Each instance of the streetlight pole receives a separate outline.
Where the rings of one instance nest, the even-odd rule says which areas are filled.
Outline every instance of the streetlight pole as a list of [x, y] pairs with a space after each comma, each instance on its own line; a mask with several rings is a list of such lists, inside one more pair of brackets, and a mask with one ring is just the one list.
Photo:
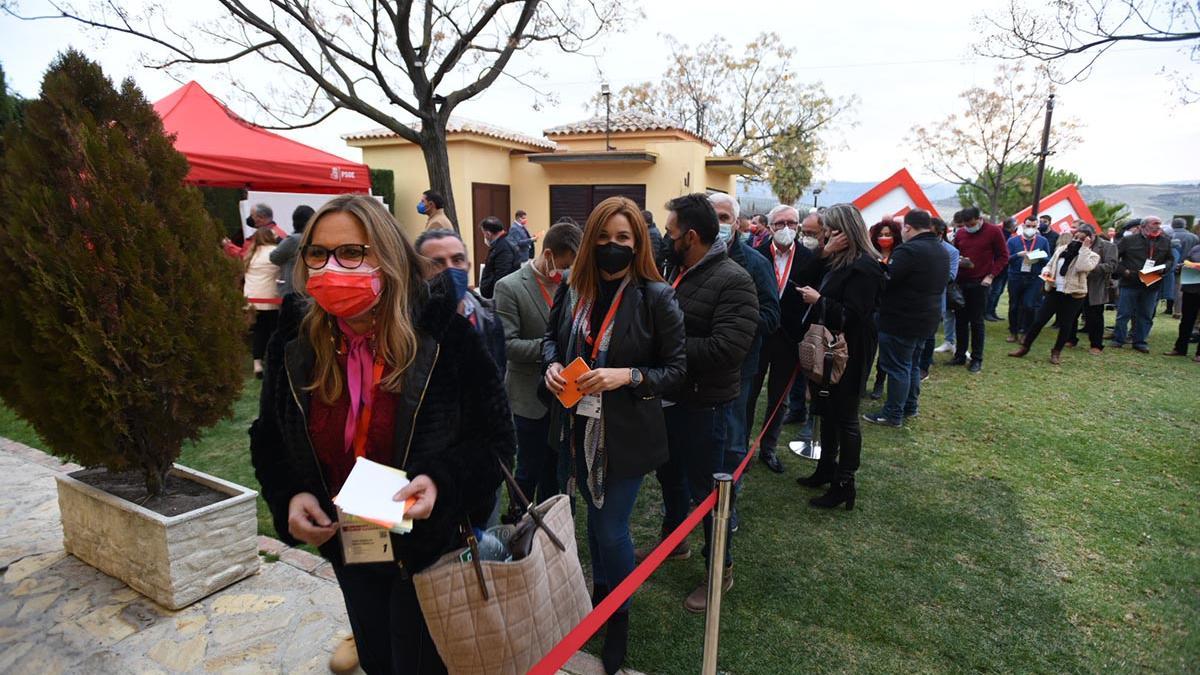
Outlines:
[[818, 208], [818, 195], [822, 192], [822, 188], [814, 188], [813, 193], [813, 207], [814, 209]]
[[611, 108], [610, 103], [611, 91], [608, 83], [602, 83], [601, 88], [601, 93], [605, 100], [606, 116], [605, 132], [606, 136], [606, 151], [610, 151], [614, 149], [610, 142], [611, 132], [610, 126]]
[[1034, 154], [1039, 157], [1035, 185], [1032, 207], [1032, 216], [1036, 219], [1039, 215], [1040, 201], [1042, 193], [1046, 157], [1051, 153], [1048, 148], [1052, 115], [1054, 108], [1055, 93], [1050, 93], [1047, 101], [1045, 118], [1040, 151]]

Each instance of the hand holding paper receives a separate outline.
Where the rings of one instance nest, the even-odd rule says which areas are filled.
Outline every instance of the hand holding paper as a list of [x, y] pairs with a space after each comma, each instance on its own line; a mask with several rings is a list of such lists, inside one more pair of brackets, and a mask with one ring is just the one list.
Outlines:
[[[406, 502], [397, 502], [392, 498], [410, 484], [405, 472], [370, 460], [364, 457], [358, 457], [354, 467], [338, 495], [332, 500], [344, 513], [402, 534], [411, 531], [413, 521], [406, 513]], [[436, 486], [429, 499], [436, 500]], [[424, 478], [428, 486], [432, 486], [432, 481], [425, 477], [418, 478]], [[432, 510], [432, 500], [427, 509]], [[424, 517], [428, 517], [427, 510]]]
[[437, 487], [433, 480], [427, 475], [419, 475], [394, 495], [393, 500], [397, 502], [405, 502], [405, 514], [413, 520], [423, 520], [429, 517], [436, 503], [437, 495]]

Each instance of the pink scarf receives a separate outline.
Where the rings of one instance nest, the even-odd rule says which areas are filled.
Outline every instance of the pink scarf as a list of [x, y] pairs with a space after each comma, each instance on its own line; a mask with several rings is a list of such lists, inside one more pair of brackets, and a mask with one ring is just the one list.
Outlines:
[[371, 406], [374, 386], [373, 374], [374, 355], [371, 350], [370, 341], [374, 331], [359, 335], [342, 319], [338, 318], [338, 323], [347, 344], [347, 386], [350, 398], [350, 409], [346, 419], [344, 435], [346, 451], [352, 452], [358, 421], [363, 410]]

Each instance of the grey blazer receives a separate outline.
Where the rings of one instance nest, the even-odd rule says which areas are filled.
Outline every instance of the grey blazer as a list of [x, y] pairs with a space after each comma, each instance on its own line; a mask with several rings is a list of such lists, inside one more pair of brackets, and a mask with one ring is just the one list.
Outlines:
[[1117, 247], [1112, 243], [1099, 237], [1095, 237], [1091, 249], [1100, 255], [1101, 261], [1089, 274], [1087, 279], [1088, 289], [1087, 304], [1092, 306], [1105, 304], [1108, 300], [1109, 292], [1109, 282], [1118, 265]]
[[[532, 268], [532, 261], [526, 261], [517, 271], [497, 281], [494, 294], [495, 308], [504, 329], [508, 366], [505, 382], [513, 414], [537, 420], [546, 414], [547, 409], [537, 396], [538, 387], [543, 377], [542, 358], [542, 342], [546, 331], [550, 308], [543, 296]], [[558, 287], [548, 285], [546, 289], [552, 299]]]

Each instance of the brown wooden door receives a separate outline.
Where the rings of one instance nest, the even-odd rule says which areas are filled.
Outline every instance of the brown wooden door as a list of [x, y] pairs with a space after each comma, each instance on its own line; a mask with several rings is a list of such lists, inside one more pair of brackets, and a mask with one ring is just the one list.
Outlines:
[[483, 239], [479, 224], [485, 217], [494, 216], [507, 226], [511, 222], [510, 201], [510, 186], [500, 184], [472, 183], [472, 214], [473, 222], [469, 223], [472, 234], [473, 250], [472, 254], [474, 283], [478, 286], [481, 267], [486, 261], [488, 248]]
[[646, 189], [644, 184], [632, 184], [628, 185], [550, 185], [550, 201], [551, 225], [564, 216], [568, 216], [575, 220], [581, 228], [585, 226], [588, 217], [597, 204], [612, 196], [624, 196], [635, 202], [639, 208], [645, 209]]

